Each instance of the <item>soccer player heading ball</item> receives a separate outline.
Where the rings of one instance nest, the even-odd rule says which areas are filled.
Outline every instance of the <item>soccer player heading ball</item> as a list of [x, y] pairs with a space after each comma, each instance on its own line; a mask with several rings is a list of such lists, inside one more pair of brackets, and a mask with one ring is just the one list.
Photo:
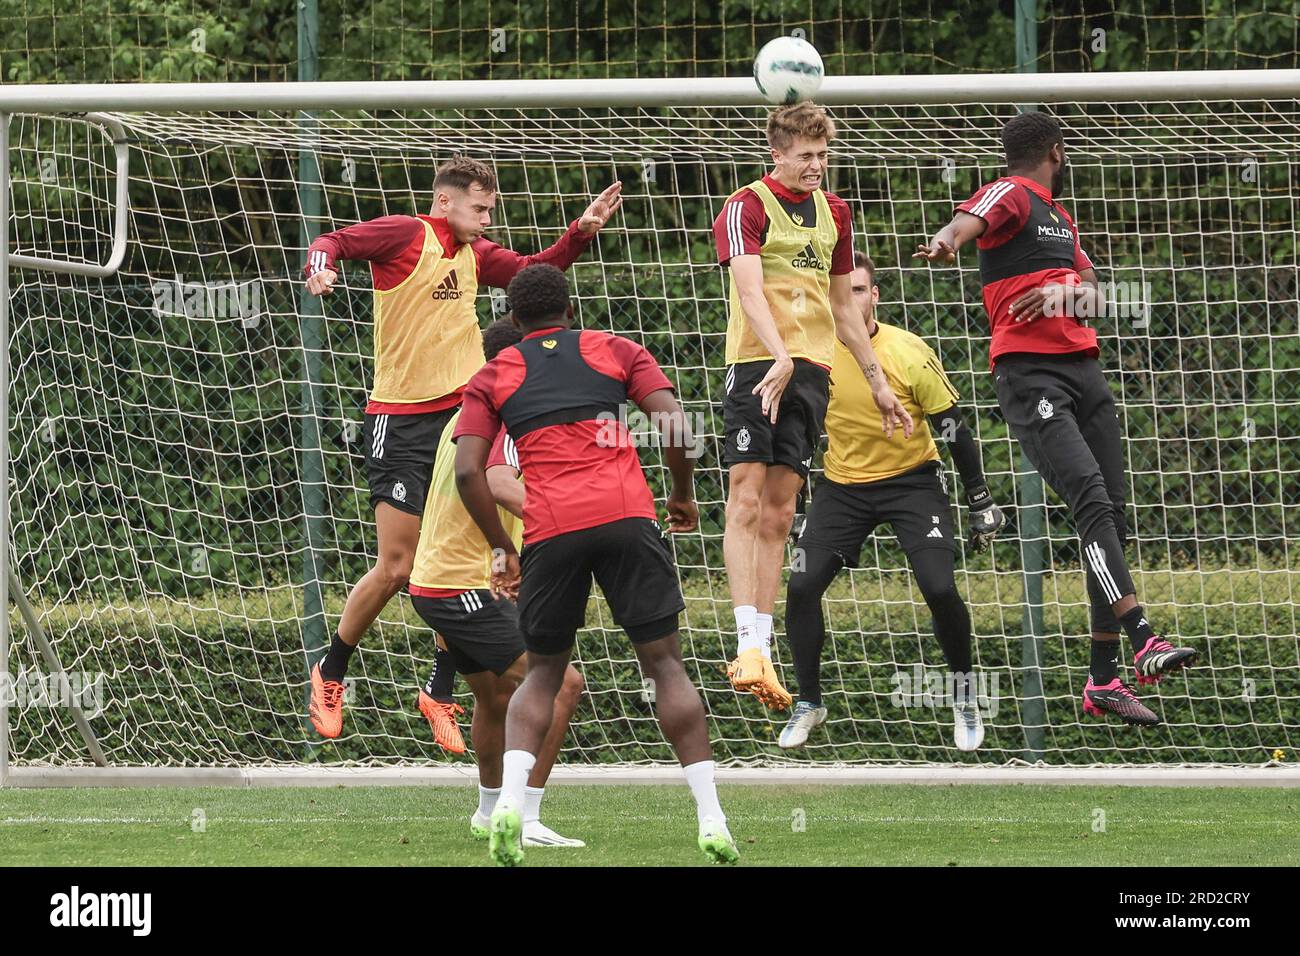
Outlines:
[[1097, 334], [1080, 316], [1100, 316], [1103, 303], [1093, 264], [1081, 249], [1075, 224], [1056, 198], [1062, 190], [1067, 163], [1060, 125], [1045, 113], [1027, 112], [1010, 119], [1002, 130], [1008, 175], [987, 184], [959, 206], [953, 220], [916, 252], [914, 257], [949, 264], [963, 245], [976, 239], [985, 305], [992, 333], [990, 356], [999, 404], [1013, 435], [1046, 483], [1067, 503], [1081, 539], [1091, 607], [1092, 636], [1090, 676], [1083, 693], [1084, 712], [1097, 716], [1112, 712], [1128, 723], [1154, 725], [1160, 718], [1138, 700], [1118, 675], [1118, 650], [1121, 626], [1132, 642], [1138, 683], [1155, 683], [1167, 672], [1186, 666], [1197, 656], [1194, 649], [1174, 646], [1155, 632], [1138, 601], [1123, 549], [1127, 534], [1122, 436], [1114, 399], [1099, 364]]
[[769, 660], [772, 618], [795, 506], [819, 442], [828, 401], [828, 381], [838, 336], [867, 380], [888, 436], [897, 426], [910, 437], [913, 421], [887, 382], [853, 299], [850, 276], [853, 269], [851, 219], [846, 203], [822, 189], [835, 125], [820, 106], [802, 103], [773, 110], [766, 124], [773, 171], [729, 196], [713, 225], [720, 263], [731, 271], [724, 406], [724, 462], [730, 471], [723, 550], [737, 628], [737, 656], [727, 671], [736, 690], [752, 692], [771, 708], [784, 709], [792, 702]]

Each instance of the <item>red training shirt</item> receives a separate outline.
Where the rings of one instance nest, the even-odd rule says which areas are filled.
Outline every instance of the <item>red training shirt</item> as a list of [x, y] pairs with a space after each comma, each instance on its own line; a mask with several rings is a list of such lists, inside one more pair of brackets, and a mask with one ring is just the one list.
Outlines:
[[[519, 467], [525, 483], [524, 544], [531, 544], [561, 534], [633, 517], [657, 519], [653, 497], [645, 478], [638, 455], [624, 424], [596, 419], [543, 426], [524, 434], [515, 442]], [[472, 378], [464, 390], [463, 407], [452, 439], [470, 434], [491, 440], [501, 428], [500, 408], [522, 384], [527, 370], [523, 354], [515, 347], [505, 349]], [[674, 387], [647, 350], [634, 342], [598, 330], [581, 331], [579, 349], [583, 360], [596, 371], [624, 383], [629, 401], [638, 403], [653, 392]], [[561, 330], [557, 327], [535, 331], [524, 337], [529, 340]], [[617, 441], [610, 441], [610, 428], [617, 427]]]
[[1027, 291], [1049, 284], [1075, 285], [1081, 283], [1080, 272], [1094, 267], [1079, 245], [1076, 226], [1066, 210], [1052, 199], [1049, 190], [1033, 180], [1019, 176], [1007, 176], [987, 184], [955, 209], [980, 217], [988, 226], [976, 242], [981, 251], [996, 248], [1016, 236], [1025, 225], [1030, 215], [1030, 200], [1024, 189], [1029, 189], [1052, 208], [1076, 234], [1073, 269], [1044, 269], [991, 282], [983, 287], [983, 298], [991, 329], [990, 363], [1002, 354], [1014, 352], [1058, 354], [1084, 352], [1094, 356], [1098, 354], [1096, 330], [1069, 316], [1040, 317], [1030, 321], [1014, 322], [1009, 311], [1010, 305]]

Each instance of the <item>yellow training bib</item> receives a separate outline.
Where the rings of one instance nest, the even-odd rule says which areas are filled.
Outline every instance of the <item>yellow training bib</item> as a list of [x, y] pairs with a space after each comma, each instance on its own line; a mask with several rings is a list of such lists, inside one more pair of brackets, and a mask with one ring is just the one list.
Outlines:
[[[810, 228], [795, 223], [766, 184], [759, 180], [747, 186], [763, 201], [768, 220], [767, 234], [761, 249], [764, 294], [785, 347], [791, 358], [804, 358], [830, 368], [837, 339], [830, 304], [830, 268], [838, 233], [831, 209], [821, 188], [815, 191], [816, 225]], [[742, 307], [735, 279], [731, 280], [725, 361], [727, 365], [773, 358], [752, 329]]]

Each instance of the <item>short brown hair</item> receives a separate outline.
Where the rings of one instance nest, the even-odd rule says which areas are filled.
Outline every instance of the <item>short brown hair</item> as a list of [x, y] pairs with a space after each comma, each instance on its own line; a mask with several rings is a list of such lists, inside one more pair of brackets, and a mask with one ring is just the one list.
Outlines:
[[832, 140], [835, 136], [835, 126], [825, 109], [811, 102], [804, 102], [780, 107], [769, 113], [766, 130], [767, 140], [772, 149], [786, 150], [797, 137]]
[[440, 165], [436, 172], [433, 185], [435, 192], [441, 189], [468, 190], [471, 185], [477, 184], [486, 192], [495, 192], [497, 188], [497, 180], [491, 168], [482, 162], [463, 155], [457, 155]]
[[872, 259], [865, 253], [857, 250], [854, 254], [854, 269], [864, 269], [868, 272], [870, 282], [875, 285], [875, 276], [876, 268]]

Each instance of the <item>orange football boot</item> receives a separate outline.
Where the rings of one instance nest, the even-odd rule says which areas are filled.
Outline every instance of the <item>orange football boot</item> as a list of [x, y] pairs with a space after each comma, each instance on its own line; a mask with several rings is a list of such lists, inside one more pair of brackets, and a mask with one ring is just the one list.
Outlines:
[[311, 690], [309, 709], [309, 717], [316, 731], [323, 737], [331, 739], [336, 738], [340, 735], [343, 723], [343, 701], [345, 693], [345, 686], [338, 682], [323, 680], [319, 661], [310, 672]]
[[427, 720], [432, 730], [435, 742], [450, 753], [461, 754], [467, 750], [463, 737], [455, 719], [455, 715], [464, 713], [464, 709], [453, 702], [447, 703], [436, 700], [421, 690], [418, 699], [419, 710]]
[[752, 648], [740, 654], [729, 666], [727, 672], [733, 687], [739, 691], [752, 693], [770, 709], [779, 710], [787, 709], [793, 702], [792, 697], [781, 683], [769, 659], [763, 656], [762, 652], [756, 648]]

